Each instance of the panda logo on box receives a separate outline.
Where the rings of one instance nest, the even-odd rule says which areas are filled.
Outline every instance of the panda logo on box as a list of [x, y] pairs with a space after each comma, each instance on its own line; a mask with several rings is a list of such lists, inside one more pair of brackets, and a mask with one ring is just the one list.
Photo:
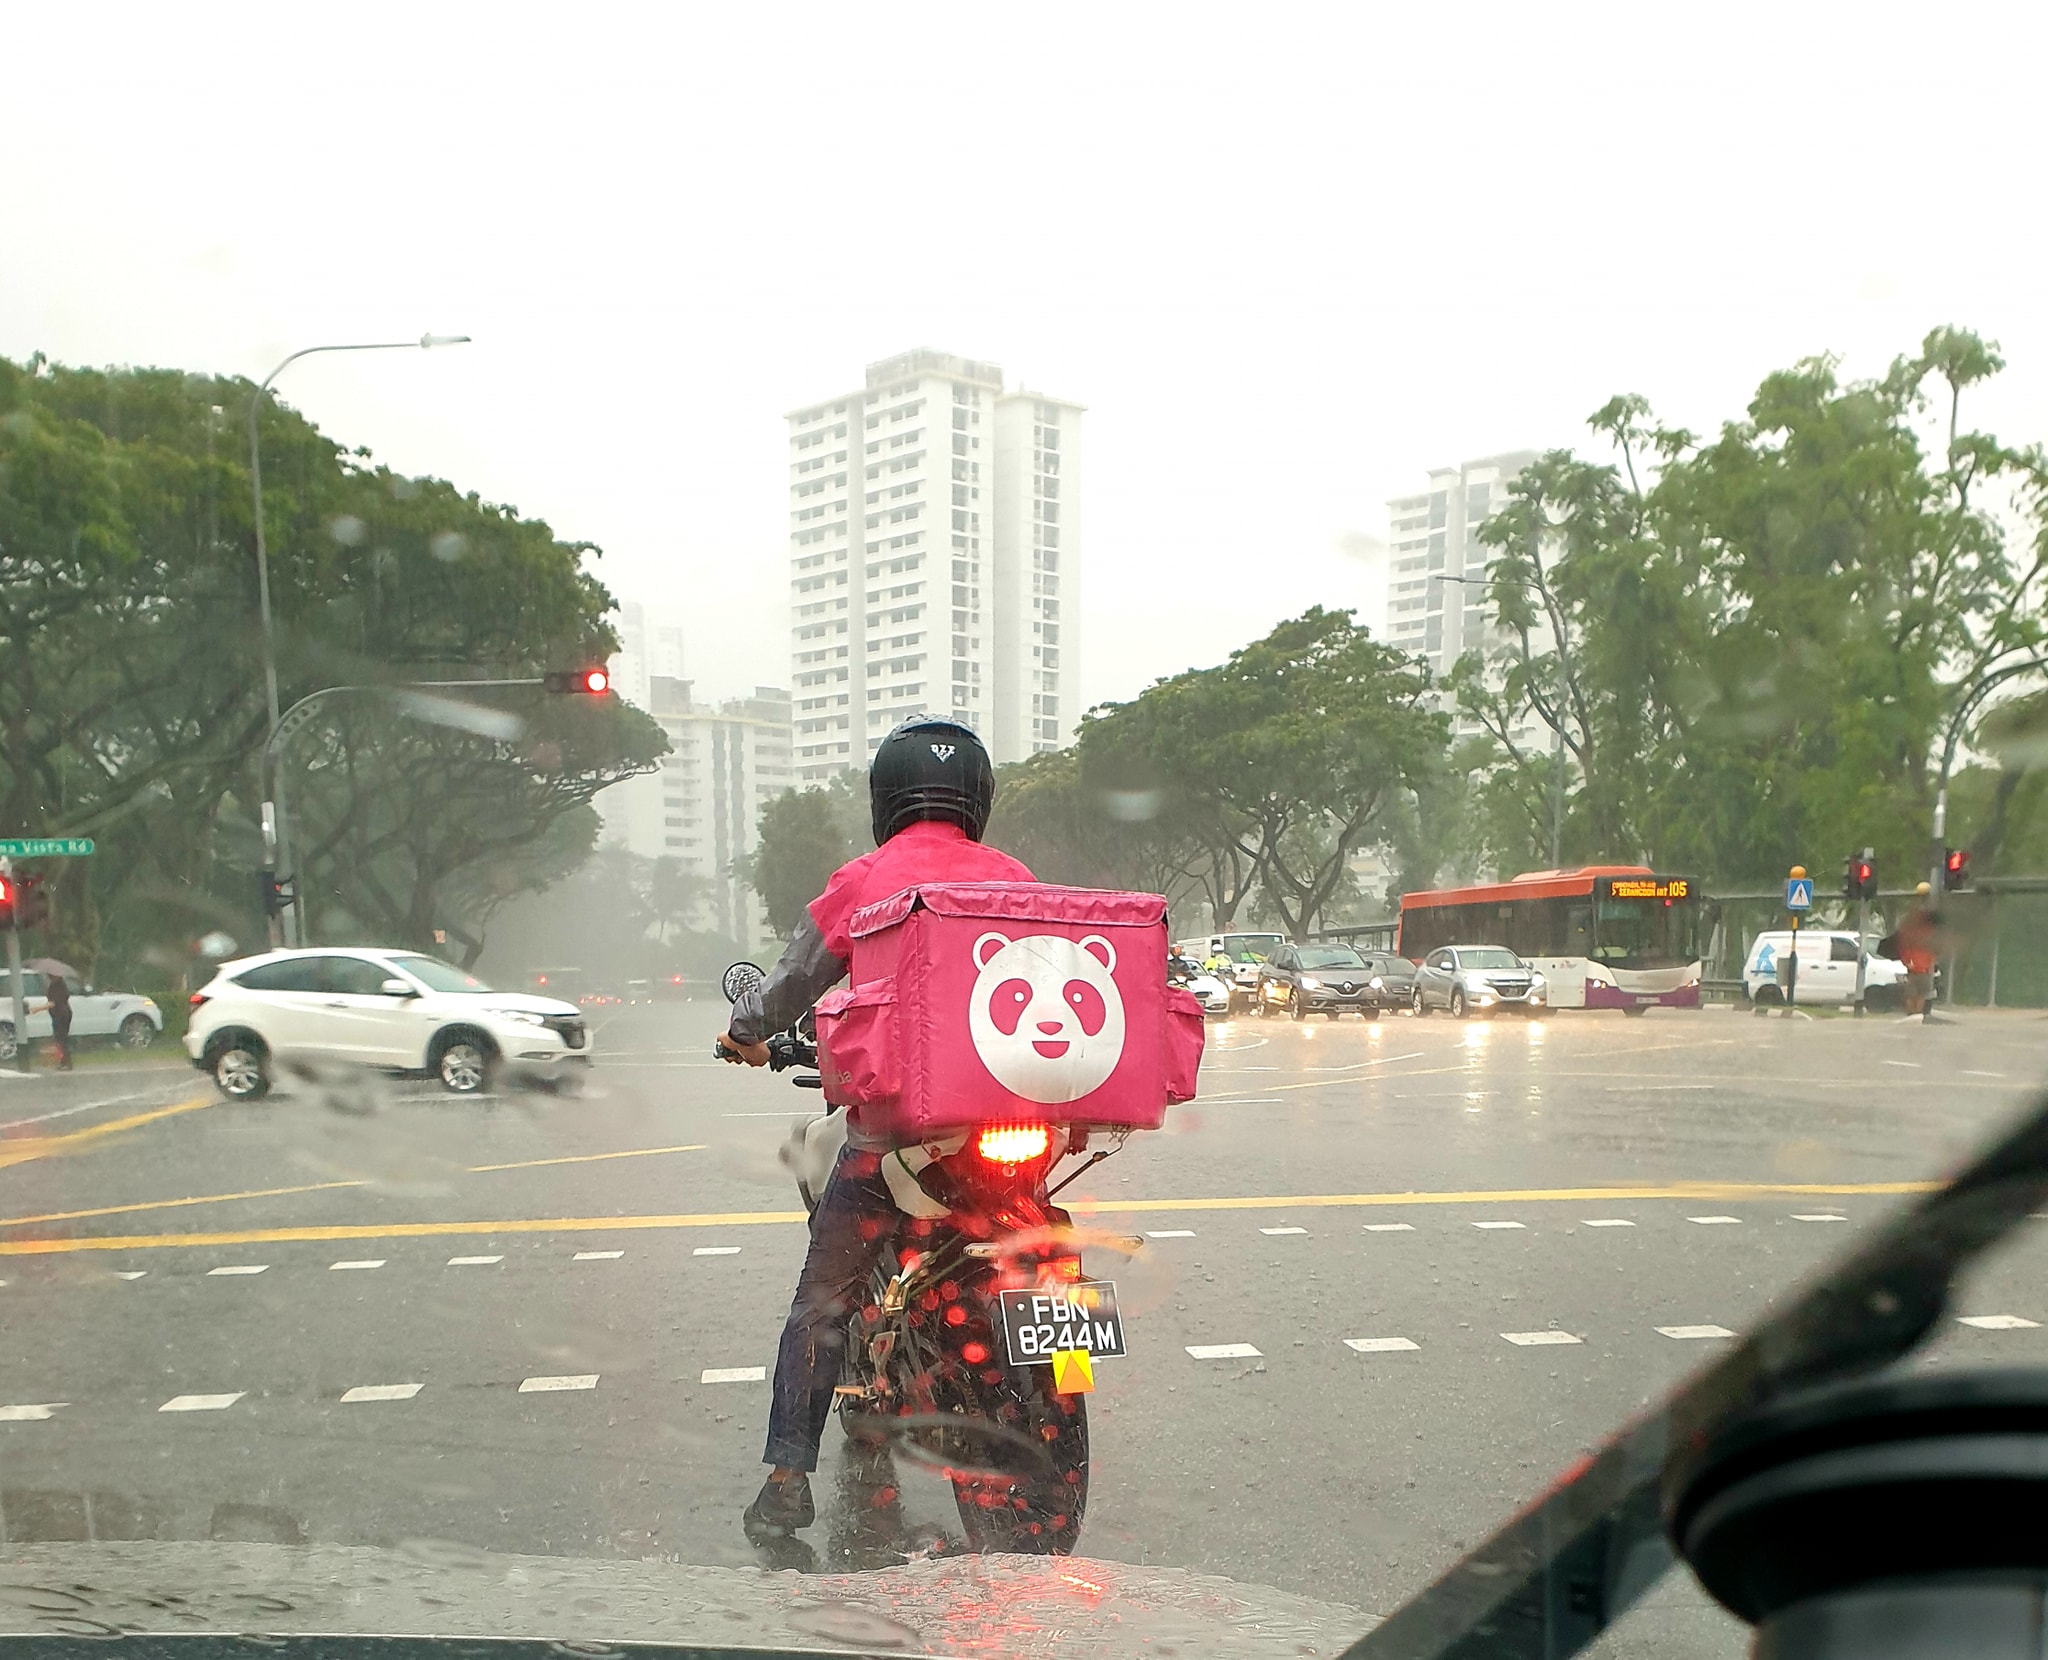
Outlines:
[[1109, 939], [1097, 934], [1077, 940], [1045, 933], [1013, 939], [993, 931], [977, 938], [971, 952], [978, 971], [970, 1002], [969, 1031], [975, 1050], [999, 1085], [1017, 1097], [1054, 1106], [1078, 1101], [1102, 1085], [1116, 1069], [1126, 1037], [1123, 1002], [1113, 976], [1117, 955]]

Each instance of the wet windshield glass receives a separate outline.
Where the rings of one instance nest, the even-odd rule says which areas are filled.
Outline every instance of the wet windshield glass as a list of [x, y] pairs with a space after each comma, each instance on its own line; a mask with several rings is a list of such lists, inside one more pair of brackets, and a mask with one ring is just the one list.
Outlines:
[[[454, 7], [155, 7], [30, 0], [7, 9], [0, 386], [0, 1660], [24, 1632], [532, 1638], [596, 1655], [641, 1641], [1063, 1660], [1249, 1653], [1328, 1660], [1442, 1578], [1476, 1606], [1557, 1555], [1545, 1598], [1473, 1616], [1455, 1660], [1535, 1630], [1554, 1659], [1626, 1604], [1603, 1660], [1747, 1655], [1755, 1633], [1687, 1570], [1654, 1581], [1666, 1457], [1705, 1457], [1715, 1413], [1657, 1405], [1721, 1364], [1720, 1407], [1865, 1367], [1881, 1381], [2048, 1367], [2048, 1196], [1974, 1224], [1912, 1211], [2048, 1084], [2048, 339], [2031, 191], [2048, 7], [1615, 12], [1460, 5], [1243, 8], [1220, 29], [1144, 7], [579, 7], [491, 28]], [[1844, 1269], [1912, 1215], [1928, 1249]], [[1444, 1625], [1392, 1627], [1382, 1660], [1433, 1653]], [[1967, 1535], [1906, 1508], [1900, 1540]]]

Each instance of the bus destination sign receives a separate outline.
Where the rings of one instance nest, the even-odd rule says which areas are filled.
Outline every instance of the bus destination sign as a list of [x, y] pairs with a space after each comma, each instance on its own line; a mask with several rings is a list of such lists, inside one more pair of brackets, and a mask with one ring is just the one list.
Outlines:
[[1650, 876], [1646, 877], [1614, 877], [1606, 880], [1607, 895], [1615, 899], [1636, 899], [1658, 901], [1688, 900], [1693, 897], [1693, 883], [1690, 878], [1680, 877]]

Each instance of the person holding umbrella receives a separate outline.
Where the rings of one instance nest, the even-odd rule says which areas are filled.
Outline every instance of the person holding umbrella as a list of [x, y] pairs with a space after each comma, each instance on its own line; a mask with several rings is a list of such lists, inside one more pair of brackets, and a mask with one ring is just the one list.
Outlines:
[[23, 966], [44, 973], [46, 1006], [51, 1019], [53, 1043], [58, 1055], [58, 1070], [71, 1070], [73, 1066], [70, 1038], [72, 1019], [71, 994], [67, 976], [76, 977], [76, 971], [66, 964], [50, 959], [36, 959]]

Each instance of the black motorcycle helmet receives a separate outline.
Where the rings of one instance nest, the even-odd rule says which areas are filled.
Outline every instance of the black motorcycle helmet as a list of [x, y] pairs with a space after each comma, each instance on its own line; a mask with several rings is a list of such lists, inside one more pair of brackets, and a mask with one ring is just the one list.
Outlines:
[[980, 739], [964, 725], [938, 716], [914, 716], [899, 723], [883, 738], [872, 759], [869, 776], [874, 840], [878, 846], [908, 824], [931, 819], [958, 824], [972, 840], [981, 841], [992, 807], [994, 787], [992, 763]]

